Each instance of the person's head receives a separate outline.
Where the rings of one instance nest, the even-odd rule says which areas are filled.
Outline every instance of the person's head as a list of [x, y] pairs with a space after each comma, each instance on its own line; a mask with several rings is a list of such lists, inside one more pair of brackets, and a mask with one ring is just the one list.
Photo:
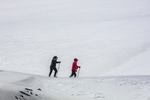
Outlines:
[[58, 57], [56, 56], [54, 56], [53, 59], [58, 59]]
[[74, 61], [78, 61], [78, 59], [76, 58], [74, 58]]

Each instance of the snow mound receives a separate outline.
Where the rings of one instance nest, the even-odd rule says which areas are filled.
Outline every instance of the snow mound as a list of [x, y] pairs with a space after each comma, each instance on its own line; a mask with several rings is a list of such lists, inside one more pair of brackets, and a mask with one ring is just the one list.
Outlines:
[[[149, 100], [150, 98], [149, 93], [150, 95], [150, 76], [127, 76], [111, 77], [87, 78], [61, 78], [54, 78], [32, 75], [25, 74], [21, 73], [17, 73], [4, 71], [0, 73], [0, 82], [1, 80], [0, 87], [0, 96], [2, 100], [65, 100], [96, 100], [145, 100]], [[7, 81], [7, 85], [6, 83], [6, 79], [12, 81]], [[16, 77], [15, 78], [11, 75], [15, 75]]]

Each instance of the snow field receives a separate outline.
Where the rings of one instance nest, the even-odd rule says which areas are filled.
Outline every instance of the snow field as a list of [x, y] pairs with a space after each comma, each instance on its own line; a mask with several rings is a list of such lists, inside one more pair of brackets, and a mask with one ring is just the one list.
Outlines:
[[[5, 70], [21, 72], [30, 73], [38, 75], [47, 76], [49, 72], [49, 67], [51, 60], [53, 56], [57, 55], [62, 62], [59, 74], [59, 77], [67, 77], [70, 75], [70, 71], [73, 60], [76, 56], [79, 60], [78, 64], [83, 67], [82, 68], [80, 76], [83, 77], [91, 77], [100, 76], [109, 72], [113, 72], [107, 75], [114, 75], [113, 68], [114, 69], [121, 69], [119, 74], [128, 75], [128, 74], [137, 75], [144, 75], [149, 73], [149, 69], [146, 65], [150, 65], [150, 61], [143, 59], [139, 59], [140, 57], [149, 59], [149, 47], [150, 43], [149, 26], [149, 0], [133, 0], [121, 1], [117, 0], [113, 1], [109, 0], [106, 1], [102, 0], [95, 0], [69, 1], [70, 0], [59, 1], [61, 0], [55, 1], [52, 0], [43, 2], [39, 0], [28, 1], [30, 0], [23, 1], [15, 0], [16, 1], [6, 0], [8, 1], [2, 0], [0, 6], [0, 23], [1, 21], [0, 28], [1, 32], [0, 43], [1, 43], [0, 52], [1, 57], [0, 60], [1, 69]], [[138, 73], [139, 68], [143, 69], [143, 71]], [[143, 55], [141, 54], [145, 52], [148, 54]], [[138, 64], [141, 63], [142, 65]]]
[[[65, 0], [47, 0], [43, 1], [37, 0], [27, 0], [23, 1], [17, 0], [1, 0], [0, 7], [0, 99], [3, 100], [74, 100], [150, 100], [150, 75], [149, 77], [150, 63], [149, 61], [150, 57], [150, 22], [150, 1], [148, 0], [97, 0], [77, 0], [73, 1]], [[56, 55], [61, 63], [58, 75], [58, 78], [48, 77], [49, 71], [49, 67], [52, 57]], [[70, 78], [72, 62], [75, 57], [79, 59], [78, 63], [81, 67], [79, 78]], [[33, 91], [26, 90], [26, 88], [30, 89]]]
[[[82, 78], [45, 78], [47, 77], [33, 75], [18, 73], [4, 71], [0, 73], [1, 77], [0, 78], [1, 83], [0, 86], [0, 95], [1, 99], [3, 98], [7, 100], [16, 100], [15, 96], [16, 97], [20, 97], [20, 94], [24, 96], [21, 100], [50, 100], [48, 99], [55, 100], [84, 100], [82, 99], [91, 100], [121, 100], [148, 100], [150, 99], [149, 95], [150, 91], [150, 77], [148, 76], [124, 76], [112, 77]], [[31, 96], [27, 96], [20, 93], [19, 91], [23, 91], [27, 93], [29, 93], [25, 91], [25, 87], [33, 90]]]

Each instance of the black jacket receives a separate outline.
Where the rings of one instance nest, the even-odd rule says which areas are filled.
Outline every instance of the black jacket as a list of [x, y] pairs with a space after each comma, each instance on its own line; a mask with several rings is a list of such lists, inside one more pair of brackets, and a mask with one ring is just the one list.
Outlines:
[[51, 62], [51, 63], [50, 67], [53, 68], [57, 67], [56, 66], [56, 63], [60, 63], [61, 62], [56, 60], [58, 59], [53, 58]]

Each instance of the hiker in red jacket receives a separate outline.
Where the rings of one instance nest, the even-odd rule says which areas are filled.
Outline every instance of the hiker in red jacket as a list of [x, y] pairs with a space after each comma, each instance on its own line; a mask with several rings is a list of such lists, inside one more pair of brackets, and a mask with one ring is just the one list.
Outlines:
[[71, 68], [72, 72], [70, 76], [71, 78], [72, 76], [76, 77], [76, 73], [78, 68], [80, 68], [80, 66], [77, 66], [77, 62], [78, 60], [79, 59], [75, 58], [73, 63], [72, 66], [72, 70]]

